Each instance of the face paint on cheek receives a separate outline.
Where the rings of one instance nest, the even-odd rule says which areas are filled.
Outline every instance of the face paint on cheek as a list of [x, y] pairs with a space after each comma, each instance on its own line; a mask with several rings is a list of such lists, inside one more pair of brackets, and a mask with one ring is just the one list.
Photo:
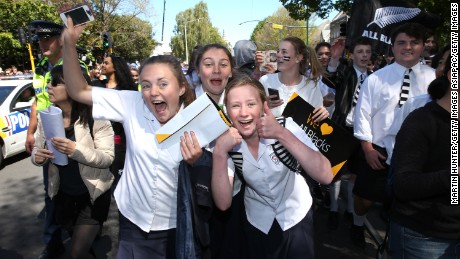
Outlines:
[[289, 56], [283, 56], [283, 60], [286, 61], [290, 61], [291, 57]]

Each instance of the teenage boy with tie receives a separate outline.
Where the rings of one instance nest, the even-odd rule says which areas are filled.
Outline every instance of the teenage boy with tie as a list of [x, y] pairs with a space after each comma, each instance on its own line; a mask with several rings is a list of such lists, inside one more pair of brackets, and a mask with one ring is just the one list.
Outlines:
[[354, 120], [354, 136], [361, 141], [361, 156], [356, 168], [357, 176], [353, 191], [354, 195], [354, 207], [356, 215], [363, 216], [361, 225], [356, 223], [352, 229], [352, 237], [355, 242], [359, 240], [360, 245], [364, 245], [364, 238], [363, 229], [364, 217], [374, 202], [385, 202], [385, 190], [388, 168], [386, 162], [385, 138], [393, 121], [396, 110], [400, 108], [409, 97], [425, 94], [429, 83], [435, 79], [435, 72], [431, 67], [420, 64], [419, 58], [423, 51], [425, 39], [425, 29], [421, 24], [407, 23], [396, 28], [392, 34], [391, 41], [395, 62], [377, 71], [368, 77], [363, 83], [355, 109]]

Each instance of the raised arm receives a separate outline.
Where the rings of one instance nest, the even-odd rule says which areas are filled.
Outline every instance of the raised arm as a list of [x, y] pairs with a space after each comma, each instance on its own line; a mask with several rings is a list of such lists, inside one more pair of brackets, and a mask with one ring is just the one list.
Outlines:
[[68, 28], [64, 29], [62, 34], [63, 40], [63, 64], [64, 76], [66, 83], [66, 87], [67, 91], [71, 98], [77, 101], [88, 105], [92, 105], [92, 93], [91, 86], [88, 85], [81, 72], [76, 49], [76, 44], [80, 34], [84, 28], [84, 26], [81, 26], [74, 28], [72, 19], [69, 16], [67, 19]]
[[305, 171], [315, 180], [323, 184], [329, 184], [332, 180], [333, 176], [330, 163], [321, 153], [310, 148], [299, 139], [289, 130], [278, 123], [265, 102], [264, 107], [265, 116], [260, 118], [257, 126], [259, 136], [268, 139], [277, 139], [294, 157], [300, 164]]
[[220, 210], [224, 211], [228, 209], [231, 205], [232, 201], [233, 179], [234, 177], [228, 175], [228, 165], [227, 161], [228, 157], [228, 152], [237, 144], [241, 143], [242, 137], [235, 128], [230, 128], [229, 130], [217, 138], [215, 147], [213, 151], [213, 163], [212, 174], [211, 187], [214, 201], [216, 205]]

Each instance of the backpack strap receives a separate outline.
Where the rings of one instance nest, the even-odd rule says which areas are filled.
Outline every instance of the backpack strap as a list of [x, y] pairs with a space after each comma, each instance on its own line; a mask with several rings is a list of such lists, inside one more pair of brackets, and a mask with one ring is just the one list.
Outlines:
[[[277, 140], [273, 145], [272, 143], [272, 147], [277, 158], [287, 167], [291, 170], [291, 171], [296, 172], [300, 171], [300, 165], [293, 155], [289, 153], [289, 151]], [[285, 127], [286, 120], [285, 117], [281, 116], [276, 118], [279, 123], [284, 127]]]

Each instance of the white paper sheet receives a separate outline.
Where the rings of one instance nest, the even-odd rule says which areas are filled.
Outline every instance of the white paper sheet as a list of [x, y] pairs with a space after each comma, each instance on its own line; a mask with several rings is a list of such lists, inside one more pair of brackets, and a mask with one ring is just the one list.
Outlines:
[[180, 137], [183, 136], [185, 131], [189, 132], [193, 131], [195, 134], [201, 147], [205, 146], [229, 129], [229, 125], [230, 123], [220, 110], [215, 105], [207, 94], [203, 94], [193, 102], [170, 120], [170, 121], [161, 127], [156, 133], [156, 138], [162, 149], [167, 149], [173, 158], [177, 161], [183, 160], [180, 149]]
[[50, 106], [50, 107], [39, 112], [45, 134], [47, 147], [51, 151], [52, 151], [55, 158], [52, 162], [55, 164], [63, 166], [68, 164], [68, 159], [67, 155], [60, 152], [56, 150], [53, 146], [51, 142], [51, 138], [56, 137], [66, 137], [65, 134], [63, 118], [61, 109], [54, 106]]

